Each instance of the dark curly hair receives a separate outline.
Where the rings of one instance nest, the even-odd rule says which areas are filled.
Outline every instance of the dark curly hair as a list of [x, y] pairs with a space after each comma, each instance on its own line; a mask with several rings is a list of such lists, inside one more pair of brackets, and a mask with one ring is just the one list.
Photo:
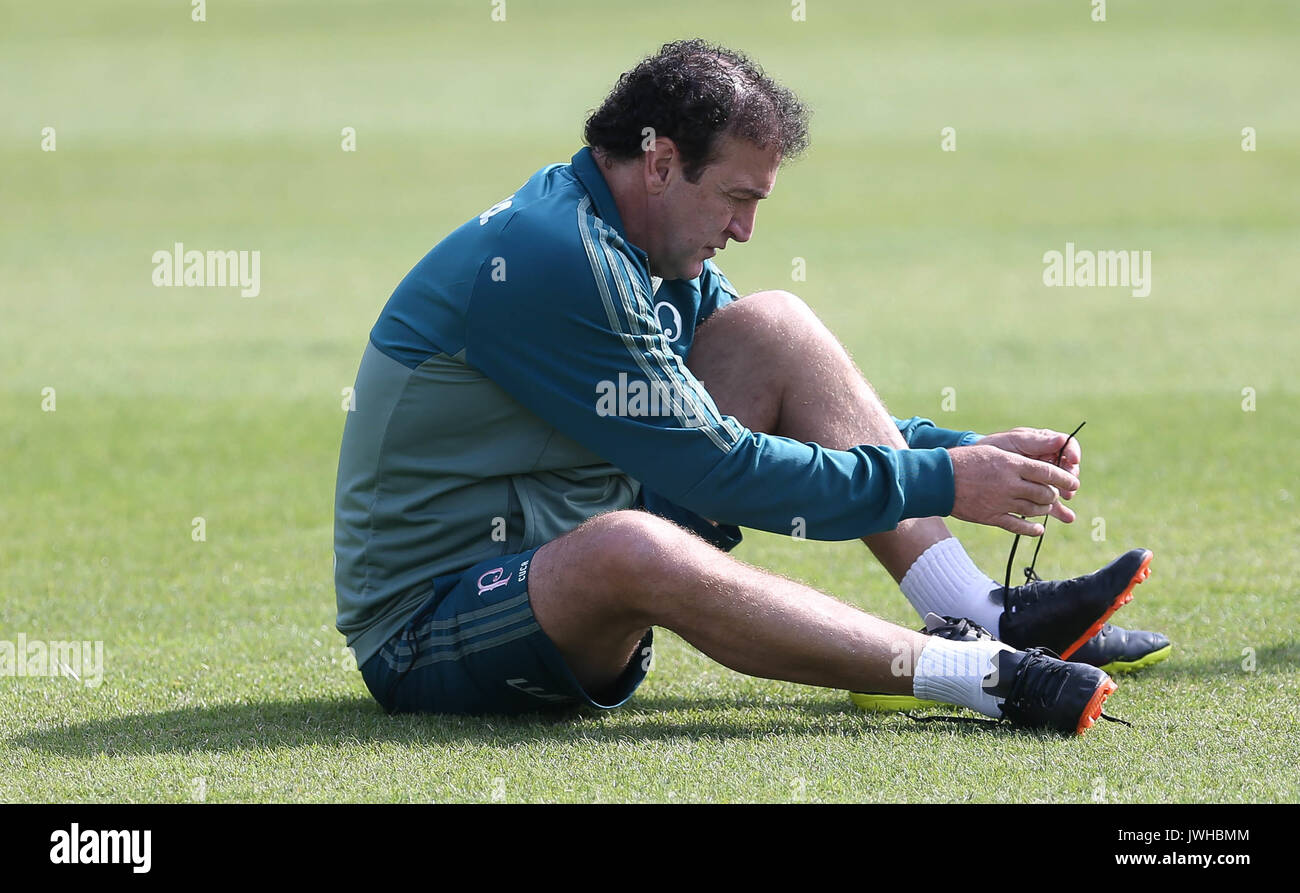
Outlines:
[[652, 127], [656, 136], [671, 138], [682, 155], [684, 178], [695, 184], [707, 166], [717, 160], [719, 138], [727, 132], [765, 149], [776, 145], [783, 160], [797, 155], [808, 146], [808, 110], [792, 92], [771, 79], [743, 54], [699, 39], [670, 42], [622, 75], [600, 107], [585, 121], [585, 143], [623, 161], [642, 155], [643, 128]]

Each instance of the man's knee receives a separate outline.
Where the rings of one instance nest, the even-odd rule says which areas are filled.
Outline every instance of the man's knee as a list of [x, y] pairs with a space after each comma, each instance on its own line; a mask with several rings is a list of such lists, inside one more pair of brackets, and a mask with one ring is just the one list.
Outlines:
[[671, 603], [686, 588], [684, 577], [702, 554], [714, 547], [669, 521], [639, 509], [605, 513], [590, 519], [567, 534], [542, 547], [534, 561], [532, 593], [534, 609], [541, 624], [561, 647], [592, 638], [593, 624], [618, 640], [621, 631], [631, 632], [660, 623], [671, 611]]
[[795, 294], [782, 290], [769, 290], [754, 293], [723, 307], [710, 316], [699, 328], [687, 363], [708, 387], [720, 378], [725, 386], [735, 388], [740, 382], [737, 377], [760, 384], [788, 379], [813, 345], [833, 336], [808, 305]]
[[590, 519], [574, 532], [581, 534], [581, 547], [591, 563], [590, 570], [613, 579], [648, 585], [673, 568], [695, 548], [712, 548], [701, 540], [666, 519], [642, 510], [623, 510], [605, 513]]
[[787, 316], [795, 314], [812, 312], [807, 304], [797, 295], [789, 291], [781, 289], [769, 289], [755, 292], [745, 296], [732, 304], [739, 304], [746, 301], [754, 302], [751, 306], [762, 306], [770, 311], [780, 313]]
[[720, 309], [709, 318], [700, 329], [701, 337], [713, 327], [716, 335], [722, 328], [743, 329], [756, 336], [775, 335], [786, 337], [795, 332], [802, 331], [809, 323], [819, 322], [815, 314], [803, 300], [789, 291], [774, 289], [752, 293]]
[[718, 310], [700, 327], [688, 358], [688, 365], [709, 391], [721, 412], [735, 417], [752, 430], [777, 434], [783, 396], [787, 385], [805, 372], [806, 357], [810, 352], [809, 337], [820, 337], [826, 331], [807, 305], [794, 294], [780, 289], [753, 293]]

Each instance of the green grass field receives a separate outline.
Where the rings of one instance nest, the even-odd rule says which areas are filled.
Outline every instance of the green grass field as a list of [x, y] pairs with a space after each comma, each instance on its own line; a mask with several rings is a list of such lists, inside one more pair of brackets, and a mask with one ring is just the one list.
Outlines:
[[[103, 640], [103, 683], [94, 689], [67, 678], [0, 677], [0, 801], [870, 802], [1300, 801], [1300, 642], [1296, 637], [1300, 418], [1296, 265], [1300, 258], [1300, 10], [1290, 2], [1110, 4], [1107, 23], [1091, 23], [1088, 3], [874, 4], [812, 0], [804, 23], [782, 2], [678, 3], [609, 15], [607, 3], [508, 3], [507, 22], [491, 22], [491, 3], [212, 2], [198, 24], [185, 3], [0, 4], [0, 233], [0, 640]], [[1107, 707], [1134, 727], [1103, 724], [1082, 739], [860, 714], [840, 692], [740, 677], [661, 630], [654, 672], [625, 709], [548, 721], [385, 716], [368, 695], [333, 626], [332, 503], [344, 388], [351, 384], [368, 330], [398, 279], [445, 233], [509, 193], [542, 164], [566, 160], [579, 147], [582, 122], [623, 70], [666, 40], [696, 34], [746, 50], [814, 107], [811, 151], [783, 171], [750, 245], [734, 245], [718, 262], [742, 291], [784, 287], [801, 294], [836, 331], [895, 413], [986, 432], [1025, 423], [1067, 430], [1086, 418], [1079, 524], [1050, 526], [1039, 572], [1072, 577], [1140, 544], [1156, 551], [1155, 573], [1117, 620], [1169, 633], [1176, 646], [1170, 661], [1124, 680]], [[918, 621], [861, 544], [801, 542], [750, 532], [736, 557], [805, 581], [899, 623]], [[154, 288], [151, 255], [172, 246], [261, 250], [261, 295], [247, 299], [231, 288]], [[1044, 287], [1042, 255], [1070, 241], [1082, 248], [1151, 250], [1153, 289]], [[956, 524], [976, 561], [1000, 577], [1010, 535]], [[957, 152], [940, 151], [942, 127], [957, 128]], [[356, 128], [357, 151], [341, 151], [341, 128]], [[1256, 128], [1257, 151], [1242, 151], [1242, 127]], [[793, 258], [806, 259], [807, 281], [791, 282]], [[56, 152], [41, 151], [43, 127], [55, 128]]]

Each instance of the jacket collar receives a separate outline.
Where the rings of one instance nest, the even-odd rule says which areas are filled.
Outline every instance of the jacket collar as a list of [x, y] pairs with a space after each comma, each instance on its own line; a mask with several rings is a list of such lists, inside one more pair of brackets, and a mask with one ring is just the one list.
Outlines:
[[627, 234], [615, 201], [604, 177], [589, 147], [584, 147], [573, 155], [571, 161], [573, 172], [590, 196], [599, 217], [613, 228], [629, 246], [640, 249], [627, 240]]

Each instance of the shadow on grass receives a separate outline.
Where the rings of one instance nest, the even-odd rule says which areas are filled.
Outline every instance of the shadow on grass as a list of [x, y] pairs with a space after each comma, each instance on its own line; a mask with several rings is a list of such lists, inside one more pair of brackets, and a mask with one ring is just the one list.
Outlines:
[[[4, 744], [67, 756], [201, 752], [374, 744], [515, 746], [539, 741], [605, 743], [711, 737], [749, 739], [794, 735], [1005, 735], [1055, 738], [1050, 733], [1032, 732], [988, 723], [916, 722], [903, 715], [864, 714], [840, 698], [814, 699], [657, 695], [646, 691], [618, 710], [606, 714], [582, 707], [520, 717], [494, 716], [386, 715], [371, 698], [315, 698], [217, 705], [111, 717], [22, 733], [4, 739]], [[1288, 641], [1259, 649], [1254, 655], [1256, 671], [1245, 673], [1240, 656], [1209, 657], [1194, 661], [1172, 659], [1143, 673], [1125, 678], [1130, 685], [1182, 678], [1209, 680], [1229, 674], [1257, 678], [1300, 665], [1300, 643]]]
[[[934, 734], [940, 725], [957, 733], [977, 733], [993, 729], [991, 725], [917, 723], [900, 716], [864, 714], [843, 701], [817, 701], [639, 695], [625, 706], [605, 714], [584, 707], [519, 717], [501, 716], [387, 715], [369, 698], [285, 700], [197, 707], [111, 717], [17, 734], [4, 739], [4, 744], [64, 756], [82, 757], [295, 748], [307, 746], [353, 746], [374, 744], [515, 746], [541, 741], [599, 743], [704, 738], [751, 739], [793, 735]], [[1019, 732], [1004, 726], [998, 733]]]
[[[1180, 659], [1177, 643], [1168, 660], [1142, 673], [1123, 678], [1140, 680], [1147, 672], [1161, 679], [1201, 679], [1208, 680], [1223, 676], [1259, 677], [1300, 667], [1300, 641], [1290, 640], [1250, 650], [1250, 654], [1240, 653], [1224, 656], [1212, 655], [1193, 660]], [[1253, 664], [1253, 669], [1246, 668]]]

